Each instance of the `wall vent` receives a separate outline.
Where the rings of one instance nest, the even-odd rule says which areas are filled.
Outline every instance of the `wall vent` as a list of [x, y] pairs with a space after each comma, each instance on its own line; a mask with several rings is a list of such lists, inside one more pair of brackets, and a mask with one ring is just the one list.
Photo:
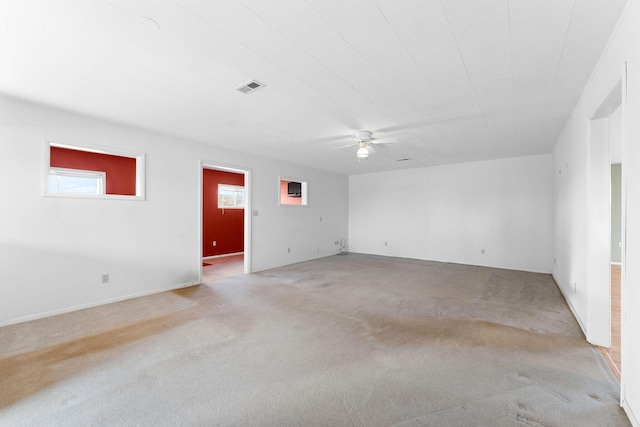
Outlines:
[[265, 85], [258, 82], [254, 80], [240, 86], [235, 89], [245, 94], [248, 94], [263, 87]]
[[411, 158], [400, 158], [402, 159], [397, 159], [398, 162], [407, 161], [411, 160], [409, 159]]

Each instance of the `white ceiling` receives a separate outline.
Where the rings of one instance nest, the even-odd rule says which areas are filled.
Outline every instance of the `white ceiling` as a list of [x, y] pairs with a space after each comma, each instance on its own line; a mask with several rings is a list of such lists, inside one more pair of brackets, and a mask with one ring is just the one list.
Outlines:
[[[236, 150], [347, 174], [537, 154], [550, 152], [628, 0], [26, 0], [0, 0], [0, 93], [80, 113]], [[371, 129], [378, 138], [396, 137], [401, 143], [381, 145], [367, 161], [357, 162], [355, 148], [331, 149], [349, 142], [343, 138], [358, 129]], [[267, 86], [248, 95], [240, 94], [235, 88], [253, 79]]]

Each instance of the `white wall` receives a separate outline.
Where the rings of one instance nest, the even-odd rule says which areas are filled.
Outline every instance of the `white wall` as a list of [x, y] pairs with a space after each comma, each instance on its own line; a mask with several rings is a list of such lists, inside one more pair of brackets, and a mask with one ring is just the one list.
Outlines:
[[[219, 149], [209, 146], [54, 110], [0, 97], [0, 257], [0, 325], [196, 283], [200, 268], [200, 160], [252, 168], [252, 209], [258, 211], [258, 216], [252, 216], [252, 272], [336, 253], [335, 241], [347, 236], [347, 177]], [[43, 137], [62, 143], [95, 145], [146, 152], [146, 201], [57, 198], [42, 197]], [[309, 207], [278, 207], [278, 175], [298, 177], [309, 182]], [[110, 273], [110, 284], [100, 284], [101, 273]]]
[[354, 252], [461, 263], [540, 272], [551, 272], [551, 234], [552, 194], [551, 155], [477, 162], [406, 170], [349, 176], [349, 245]]
[[[637, 305], [640, 300], [640, 143], [640, 45], [640, 2], [632, 1], [626, 15], [611, 40], [573, 112], [553, 151], [554, 175], [554, 255], [558, 261], [552, 273], [586, 332], [587, 338], [592, 342], [601, 339], [603, 308], [599, 296], [610, 284], [597, 282], [589, 274], [592, 263], [608, 262], [608, 250], [603, 251], [592, 227], [609, 227], [598, 223], [599, 203], [593, 199], [599, 197], [601, 164], [609, 161], [607, 148], [592, 141], [590, 119], [622, 78], [623, 168], [623, 202], [626, 206], [626, 235], [623, 239], [623, 295], [622, 403], [633, 424], [639, 426], [640, 404], [640, 312]], [[623, 80], [625, 60], [628, 64], [626, 87]]]

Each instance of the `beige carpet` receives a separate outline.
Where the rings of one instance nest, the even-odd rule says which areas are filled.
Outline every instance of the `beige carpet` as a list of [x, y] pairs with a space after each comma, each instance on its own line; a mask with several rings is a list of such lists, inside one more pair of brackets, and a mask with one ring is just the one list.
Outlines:
[[238, 255], [235, 255], [209, 259], [203, 259], [202, 278], [202, 282], [204, 283], [237, 275], [243, 273], [244, 269], [244, 257], [243, 253]]
[[586, 343], [550, 275], [352, 254], [332, 257], [253, 274], [217, 280], [207, 284], [0, 329], [0, 425], [15, 426], [113, 426], [310, 425], [351, 426], [629, 426], [619, 403], [618, 385], [599, 351]]

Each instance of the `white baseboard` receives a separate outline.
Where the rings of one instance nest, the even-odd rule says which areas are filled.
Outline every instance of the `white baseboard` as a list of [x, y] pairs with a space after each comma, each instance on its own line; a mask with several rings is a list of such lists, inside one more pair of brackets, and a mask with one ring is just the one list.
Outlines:
[[221, 258], [226, 257], [234, 256], [238, 255], [242, 255], [245, 253], [243, 252], [235, 252], [237, 253], [232, 253], [219, 255], [203, 257], [202, 259], [204, 260]]
[[6, 321], [0, 322], [0, 327], [2, 327], [30, 321], [81, 310], [100, 306], [131, 299], [155, 294], [174, 290], [192, 286], [199, 284], [200, 282], [195, 281], [193, 282], [189, 282], [178, 285], [160, 289], [156, 289], [142, 292], [98, 301], [64, 308], [21, 317], [14, 319], [10, 319]]
[[552, 273], [552, 278], [553, 278], [565, 301], [569, 307], [573, 315], [580, 327], [586, 340], [587, 336], [588, 337], [586, 329], [572, 304], [570, 300], [565, 293], [563, 289], [558, 283], [558, 282], [553, 274]]
[[640, 427], [640, 423], [635, 415], [629, 406], [627, 401], [625, 400], [624, 400], [621, 405], [623, 409], [628, 417], [631, 423], [634, 427]]

